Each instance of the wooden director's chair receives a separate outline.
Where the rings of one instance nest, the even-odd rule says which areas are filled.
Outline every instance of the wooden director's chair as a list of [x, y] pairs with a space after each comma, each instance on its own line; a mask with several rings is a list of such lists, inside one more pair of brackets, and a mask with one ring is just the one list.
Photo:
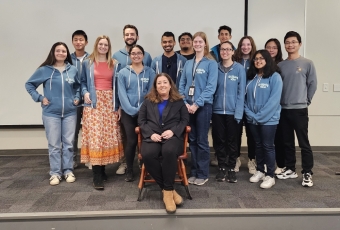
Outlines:
[[[185, 130], [184, 139], [184, 143], [183, 152], [180, 156], [179, 155], [177, 160], [178, 164], [177, 175], [175, 179], [175, 182], [181, 182], [182, 184], [185, 188], [187, 194], [187, 198], [191, 200], [192, 198], [191, 194], [190, 193], [188, 185], [188, 181], [186, 173], [186, 168], [183, 159], [187, 159], [187, 150], [186, 152], [187, 147], [188, 135], [191, 130], [191, 126], [186, 126]], [[139, 184], [138, 183], [139, 193], [137, 201], [141, 201], [142, 190], [143, 190], [145, 183], [156, 183], [154, 179], [150, 176], [142, 162], [141, 147], [143, 138], [140, 129], [141, 128], [136, 126], [135, 131], [138, 136], [138, 158], [142, 164], [141, 168]]]

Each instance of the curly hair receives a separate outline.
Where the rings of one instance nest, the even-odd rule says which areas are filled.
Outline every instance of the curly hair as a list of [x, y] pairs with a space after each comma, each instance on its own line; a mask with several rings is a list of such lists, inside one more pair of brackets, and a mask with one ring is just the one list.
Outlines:
[[162, 76], [166, 77], [170, 84], [171, 88], [170, 87], [169, 97], [169, 101], [173, 102], [175, 101], [182, 100], [183, 98], [183, 97], [178, 91], [175, 84], [170, 76], [166, 73], [161, 73], [157, 74], [154, 80], [152, 87], [150, 91], [145, 97], [145, 99], [147, 99], [154, 103], [159, 103], [163, 101], [163, 100], [157, 91], [157, 79]]

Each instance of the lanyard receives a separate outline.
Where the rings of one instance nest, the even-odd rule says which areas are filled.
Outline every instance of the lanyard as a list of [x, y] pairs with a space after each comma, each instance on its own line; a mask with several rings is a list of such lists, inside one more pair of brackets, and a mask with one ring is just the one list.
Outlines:
[[[194, 83], [196, 71], [198, 67], [202, 60], [202, 59], [197, 63], [197, 65], [195, 61], [193, 62], [192, 71], [192, 85], [194, 85]], [[195, 57], [192, 59], [195, 60], [195, 59]]]

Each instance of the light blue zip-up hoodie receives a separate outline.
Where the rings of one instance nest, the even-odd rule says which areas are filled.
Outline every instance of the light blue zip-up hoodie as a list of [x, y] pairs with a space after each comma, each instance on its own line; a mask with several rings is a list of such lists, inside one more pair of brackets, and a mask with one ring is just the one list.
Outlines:
[[[90, 98], [92, 102], [91, 104], [87, 104], [84, 102], [83, 106], [91, 106], [92, 108], [96, 108], [97, 101], [96, 94], [96, 90], [94, 80], [94, 64], [89, 65], [90, 60], [86, 59], [82, 64], [81, 85], [81, 93], [83, 97], [88, 91], [90, 94]], [[119, 107], [119, 102], [117, 88], [117, 83], [118, 73], [120, 69], [121, 68], [119, 63], [115, 63], [113, 69], [114, 69], [112, 79], [112, 86], [114, 98], [113, 99], [113, 105], [114, 111], [117, 111]]]
[[240, 63], [244, 68], [246, 72], [247, 72], [250, 66], [250, 60], [248, 59], [242, 59], [240, 62]]
[[132, 116], [137, 115], [140, 108], [144, 100], [145, 95], [151, 90], [155, 76], [155, 72], [148, 66], [144, 66], [143, 70], [138, 74], [128, 65], [119, 72], [118, 77], [118, 93], [121, 107], [126, 113]]
[[[205, 57], [203, 57], [201, 61], [196, 65], [195, 58], [187, 61], [183, 69], [179, 87], [179, 92], [185, 97], [184, 102], [191, 105], [194, 103], [200, 107], [207, 103], [212, 104], [213, 102], [213, 96], [215, 92], [217, 83], [218, 73], [218, 66], [216, 60], [211, 60]], [[189, 96], [189, 86], [195, 85], [194, 96]], [[193, 71], [195, 68], [195, 78], [193, 83]]]
[[[79, 77], [81, 77], [82, 69], [82, 62], [80, 62], [80, 61], [77, 57], [75, 53], [71, 53], [72, 63], [77, 69], [78, 71]], [[84, 62], [89, 55], [86, 51], [85, 53], [85, 56], [84, 56], [83, 60]]]
[[[187, 60], [186, 58], [181, 55], [177, 53], [175, 53], [177, 57], [177, 66], [176, 85], [177, 89], [179, 88], [179, 84], [181, 77], [183, 69], [183, 68]], [[154, 59], [152, 62], [151, 67], [155, 72], [157, 74], [162, 73], [162, 56], [164, 55], [160, 55], [155, 58]]]
[[221, 67], [222, 63], [219, 63], [218, 76], [216, 91], [214, 95], [213, 109], [213, 113], [218, 114], [223, 114], [234, 115], [235, 120], [238, 122], [242, 119], [244, 110], [244, 103], [246, 80], [246, 75], [245, 70], [241, 64], [234, 62], [228, 72], [224, 72], [223, 68]]
[[282, 90], [282, 80], [280, 75], [276, 71], [273, 75], [268, 78], [263, 78], [256, 75], [253, 80], [248, 80], [246, 87], [245, 107], [245, 111], [247, 122], [251, 124], [258, 125], [274, 125], [278, 124], [280, 117], [281, 106], [280, 105], [280, 101]]
[[[118, 51], [113, 54], [113, 59], [116, 59], [121, 65], [121, 69], [128, 65], [131, 65], [131, 60], [128, 53], [124, 46], [124, 48]], [[151, 66], [152, 60], [151, 55], [147, 52], [145, 50], [144, 54], [143, 63], [144, 66]]]
[[[47, 65], [38, 68], [25, 84], [25, 88], [31, 96], [34, 101], [38, 102], [42, 102], [44, 97], [46, 97], [50, 103], [46, 105], [41, 104], [43, 111], [43, 115], [53, 117], [65, 117], [76, 114], [77, 108], [74, 104], [74, 100], [79, 100], [80, 96], [80, 84], [78, 74], [76, 67], [68, 63], [66, 63], [65, 71], [61, 72], [52, 66]], [[43, 84], [43, 96], [36, 90], [40, 84]]]

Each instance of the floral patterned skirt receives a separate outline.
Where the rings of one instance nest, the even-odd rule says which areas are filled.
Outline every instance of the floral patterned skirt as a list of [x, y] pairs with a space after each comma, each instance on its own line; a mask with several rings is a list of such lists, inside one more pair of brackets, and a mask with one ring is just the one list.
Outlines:
[[82, 132], [81, 163], [90, 163], [93, 165], [105, 165], [114, 163], [119, 161], [124, 154], [120, 129], [120, 125], [118, 119], [118, 112], [114, 112], [113, 103], [112, 105], [113, 91], [111, 90], [96, 90], [97, 102], [96, 109], [89, 107], [84, 107], [82, 122]]

